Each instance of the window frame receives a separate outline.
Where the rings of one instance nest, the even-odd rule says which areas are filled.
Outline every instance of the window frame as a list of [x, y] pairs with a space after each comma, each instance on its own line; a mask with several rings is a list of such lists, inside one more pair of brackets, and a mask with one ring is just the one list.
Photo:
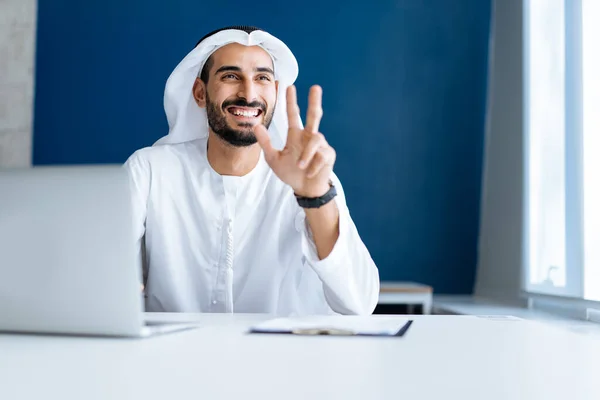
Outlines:
[[529, 205], [531, 196], [530, 189], [530, 136], [529, 132], [530, 116], [529, 106], [530, 102], [530, 87], [529, 83], [530, 69], [530, 13], [532, 0], [523, 0], [523, 88], [524, 104], [523, 127], [524, 136], [523, 225], [523, 246], [521, 280], [522, 293], [528, 298], [542, 299], [551, 296], [584, 300], [583, 195], [583, 183], [582, 140], [583, 136], [582, 71], [582, 1], [564, 0], [565, 70], [565, 97], [564, 101], [565, 113], [564, 140], [565, 162], [565, 287], [550, 287], [531, 283], [529, 278], [530, 272], [530, 224]]

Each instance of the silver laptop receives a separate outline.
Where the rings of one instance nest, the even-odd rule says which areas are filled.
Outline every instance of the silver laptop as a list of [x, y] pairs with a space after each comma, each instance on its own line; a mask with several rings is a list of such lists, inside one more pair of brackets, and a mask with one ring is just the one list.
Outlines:
[[143, 310], [144, 305], [141, 287], [141, 263], [133, 232], [130, 190], [127, 172], [122, 166], [77, 166], [43, 167], [0, 170], [0, 331], [59, 334], [141, 337], [197, 327], [197, 324], [145, 323]]

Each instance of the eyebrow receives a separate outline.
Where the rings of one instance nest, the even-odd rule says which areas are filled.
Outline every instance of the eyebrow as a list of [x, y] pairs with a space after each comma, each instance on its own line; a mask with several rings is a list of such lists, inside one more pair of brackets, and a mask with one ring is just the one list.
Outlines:
[[[215, 75], [219, 74], [219, 73], [227, 71], [238, 72], [242, 72], [241, 68], [240, 67], [228, 65], [224, 65], [219, 68], [215, 71]], [[255, 72], [259, 72], [268, 73], [274, 75], [274, 70], [268, 67], [259, 67], [254, 69]]]
[[274, 73], [273, 69], [266, 67], [259, 67], [255, 69], [255, 72], [264, 72], [268, 73], [272, 75], [274, 75]]

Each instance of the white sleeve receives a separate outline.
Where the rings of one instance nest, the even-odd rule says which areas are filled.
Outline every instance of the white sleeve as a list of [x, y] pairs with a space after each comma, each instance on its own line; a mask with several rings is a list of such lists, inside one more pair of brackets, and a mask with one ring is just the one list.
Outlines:
[[342, 186], [338, 178], [332, 173], [332, 179], [338, 194], [335, 199], [339, 212], [339, 236], [330, 254], [324, 260], [319, 260], [315, 244], [306, 219], [304, 225], [303, 244], [303, 253], [310, 265], [322, 281], [325, 297], [332, 310], [341, 314], [372, 314], [378, 302], [380, 285], [378, 270], [367, 249], [360, 237], [347, 207]]
[[147, 206], [150, 188], [150, 177], [151, 172], [148, 160], [140, 153], [142, 151], [137, 151], [125, 162], [124, 166], [128, 171], [130, 178], [130, 184], [132, 205], [133, 229], [143, 274], [143, 283], [146, 283], [148, 270], [145, 258], [145, 230], [146, 224]]

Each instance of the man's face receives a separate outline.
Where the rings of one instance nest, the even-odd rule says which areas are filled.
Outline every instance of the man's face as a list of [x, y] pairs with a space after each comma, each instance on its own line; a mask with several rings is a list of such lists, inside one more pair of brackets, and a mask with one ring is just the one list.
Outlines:
[[237, 147], [249, 146], [257, 142], [253, 130], [254, 126], [261, 123], [268, 128], [272, 120], [277, 94], [277, 83], [274, 77], [272, 59], [266, 51], [257, 46], [248, 46], [232, 43], [221, 48], [212, 55], [207, 85], [198, 79], [194, 88], [194, 96], [199, 105], [206, 107], [209, 126], [212, 131], [228, 143]]

